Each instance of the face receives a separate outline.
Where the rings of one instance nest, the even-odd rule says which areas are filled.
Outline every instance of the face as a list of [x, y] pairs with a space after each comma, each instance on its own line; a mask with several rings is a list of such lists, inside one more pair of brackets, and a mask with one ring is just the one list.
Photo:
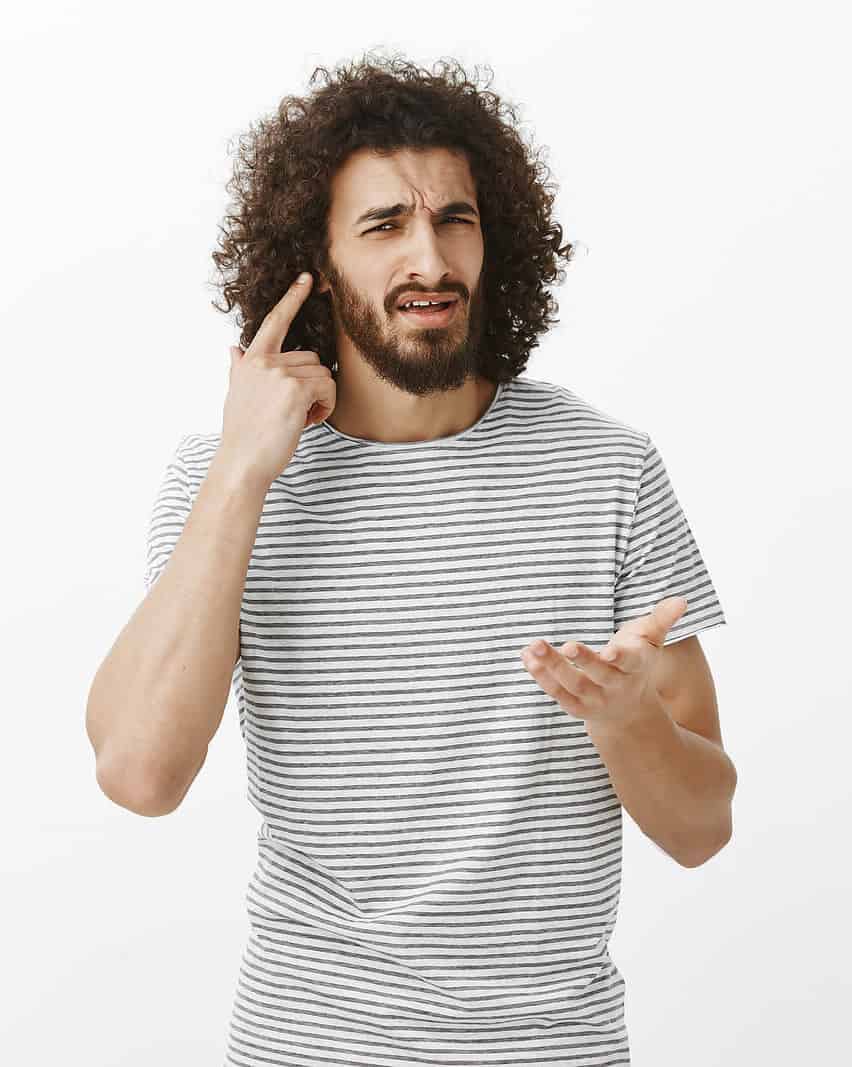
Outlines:
[[[419, 396], [458, 388], [478, 372], [484, 313], [482, 293], [484, 244], [473, 180], [466, 159], [443, 148], [418, 152], [403, 150], [385, 158], [363, 149], [352, 154], [334, 176], [329, 217], [329, 260], [318, 291], [329, 291], [338, 343], [339, 364], [349, 358], [349, 350], [368, 364], [380, 378], [409, 393]], [[448, 322], [439, 324], [398, 309], [399, 300], [405, 293], [448, 293], [459, 297]], [[366, 212], [401, 204], [404, 208], [380, 218], [360, 219]]]

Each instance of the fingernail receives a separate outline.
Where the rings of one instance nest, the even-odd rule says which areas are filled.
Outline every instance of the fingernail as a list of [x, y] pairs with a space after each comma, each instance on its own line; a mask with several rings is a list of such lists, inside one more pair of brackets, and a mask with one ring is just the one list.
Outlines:
[[298, 276], [297, 281], [298, 284], [303, 284], [310, 280], [311, 276], [309, 272], [303, 272]]

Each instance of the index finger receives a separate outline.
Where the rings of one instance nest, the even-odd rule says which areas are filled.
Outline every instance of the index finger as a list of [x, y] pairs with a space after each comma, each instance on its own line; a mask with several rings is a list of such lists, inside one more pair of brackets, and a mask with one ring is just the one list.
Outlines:
[[270, 352], [279, 353], [294, 318], [312, 288], [312, 275], [304, 271], [289, 287], [280, 301], [271, 308], [246, 351], [246, 355], [259, 352]]

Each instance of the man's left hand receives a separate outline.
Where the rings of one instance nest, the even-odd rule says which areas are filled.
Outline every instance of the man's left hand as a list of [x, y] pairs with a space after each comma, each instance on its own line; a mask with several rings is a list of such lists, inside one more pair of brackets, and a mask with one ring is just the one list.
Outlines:
[[[558, 649], [543, 641], [534, 641], [521, 652], [522, 661], [543, 690], [555, 699], [560, 706], [573, 717], [606, 726], [624, 724], [635, 719], [659, 699], [652, 679], [666, 635], [687, 608], [687, 600], [682, 597], [668, 597], [659, 602], [649, 614], [630, 621], [618, 630], [599, 653], [578, 641], [568, 641]], [[541, 657], [532, 654], [532, 650], [540, 646], [544, 653]]]

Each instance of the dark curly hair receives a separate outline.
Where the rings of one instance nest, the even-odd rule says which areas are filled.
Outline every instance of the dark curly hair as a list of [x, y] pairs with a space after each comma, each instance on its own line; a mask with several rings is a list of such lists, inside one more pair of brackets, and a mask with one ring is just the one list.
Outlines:
[[557, 259], [572, 260], [575, 246], [562, 243], [562, 228], [550, 218], [555, 195], [547, 167], [531, 155], [516, 129], [516, 110], [487, 89], [478, 89], [455, 60], [438, 62], [439, 73], [429, 72], [398, 56], [386, 60], [367, 52], [360, 60], [336, 66], [333, 79], [325, 67], [316, 67], [309, 81], [312, 86], [321, 72], [327, 83], [307, 98], [284, 96], [275, 113], [239, 137], [238, 160], [226, 188], [236, 199], [235, 209], [224, 217], [218, 250], [211, 255], [222, 277], [223, 312], [240, 307], [241, 347], [247, 348], [267, 314], [303, 269], [313, 272], [315, 284], [294, 320], [282, 350], [311, 350], [334, 372], [337, 362], [334, 326], [327, 296], [316, 291], [317, 272], [328, 274], [330, 184], [335, 173], [353, 151], [365, 147], [383, 155], [402, 149], [446, 148], [464, 153], [476, 186], [485, 250], [482, 285], [485, 319], [479, 354], [481, 376], [498, 383], [520, 375], [539, 336], [555, 323], [558, 305], [543, 286], [566, 276]]

